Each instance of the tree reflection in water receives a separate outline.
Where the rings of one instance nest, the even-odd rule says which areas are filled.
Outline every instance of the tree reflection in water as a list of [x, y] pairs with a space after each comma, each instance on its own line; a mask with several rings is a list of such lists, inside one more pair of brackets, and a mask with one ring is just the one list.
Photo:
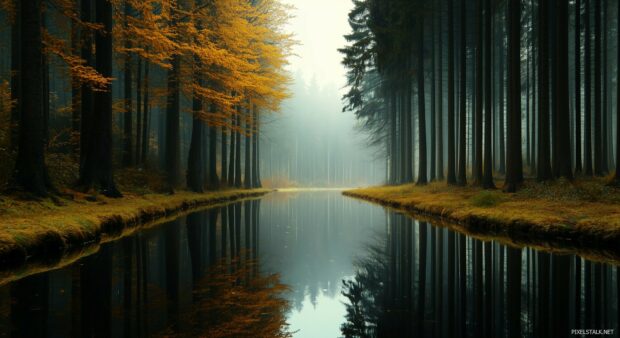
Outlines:
[[502, 245], [496, 242], [484, 242], [393, 213], [388, 213], [386, 231], [370, 244], [364, 256], [357, 258], [355, 276], [343, 281], [343, 294], [346, 298], [346, 322], [341, 325], [341, 333], [346, 337], [548, 337], [570, 337], [572, 329], [617, 329], [619, 321], [618, 298], [620, 284], [617, 267], [587, 260], [575, 255], [559, 255], [536, 251], [530, 248], [516, 248]]

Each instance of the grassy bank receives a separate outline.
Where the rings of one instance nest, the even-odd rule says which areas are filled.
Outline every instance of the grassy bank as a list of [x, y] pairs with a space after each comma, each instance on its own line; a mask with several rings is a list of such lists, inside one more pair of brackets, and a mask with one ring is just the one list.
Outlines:
[[186, 192], [178, 192], [174, 195], [154, 194], [127, 194], [121, 199], [109, 199], [102, 196], [83, 195], [76, 193], [52, 200], [48, 199], [38, 201], [24, 200], [14, 197], [0, 196], [0, 266], [4, 269], [22, 265], [27, 261], [56, 260], [64, 256], [71, 256], [89, 246], [114, 239], [157, 220], [165, 219], [196, 208], [264, 195], [270, 191], [266, 189], [226, 190], [201, 194]]
[[443, 220], [453, 224], [456, 230], [468, 233], [510, 238], [513, 242], [547, 242], [581, 248], [594, 248], [618, 253], [620, 240], [620, 190], [605, 186], [605, 179], [581, 179], [574, 182], [560, 181], [549, 183], [537, 183], [529, 180], [520, 191], [514, 194], [507, 194], [500, 191], [487, 191], [473, 187], [460, 187], [448, 186], [444, 183], [433, 183], [425, 186], [408, 185], [375, 187], [344, 191], [345, 195], [370, 201], [399, 210], [419, 215]]

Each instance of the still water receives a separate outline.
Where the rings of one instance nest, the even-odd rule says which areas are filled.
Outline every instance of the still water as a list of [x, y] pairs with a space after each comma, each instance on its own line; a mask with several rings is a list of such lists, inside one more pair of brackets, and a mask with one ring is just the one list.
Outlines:
[[610, 329], [608, 337], [618, 336], [618, 268], [612, 265], [592, 262], [573, 255], [556, 255], [527, 248], [517, 249], [491, 241], [481, 241], [365, 203], [341, 196], [338, 191], [275, 192], [262, 198], [198, 212], [102, 246], [99, 251], [66, 267], [30, 276], [0, 287], [0, 335], [20, 337], [51, 337], [194, 336], [217, 337], [367, 337], [554, 337], [571, 336], [571, 329]]

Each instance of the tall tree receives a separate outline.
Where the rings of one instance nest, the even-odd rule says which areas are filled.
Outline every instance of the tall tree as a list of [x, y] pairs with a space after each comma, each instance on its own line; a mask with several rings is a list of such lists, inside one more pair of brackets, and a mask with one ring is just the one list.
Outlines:
[[456, 184], [455, 157], [455, 133], [454, 90], [455, 87], [454, 74], [454, 0], [448, 0], [448, 58], [447, 62], [448, 66], [448, 108], [447, 147], [448, 156], [447, 163], [447, 184]]
[[44, 119], [43, 102], [45, 98], [43, 84], [44, 71], [43, 64], [42, 18], [43, 12], [43, 2], [39, 0], [21, 2], [20, 15], [20, 31], [21, 35], [20, 52], [20, 66], [19, 97], [23, 98], [19, 104], [19, 130], [17, 156], [15, 166], [14, 178], [17, 186], [35, 194], [45, 196], [51, 187], [44, 156], [45, 148], [45, 137], [46, 133]]
[[[124, 37], [123, 35], [126, 50], [124, 58], [124, 96], [123, 129], [123, 151], [122, 155], [123, 165], [127, 167], [133, 164], [133, 151], [132, 134], [133, 130], [132, 123], [133, 119], [132, 112], [132, 55], [129, 51], [132, 47], [131, 39], [128, 33], [128, 19], [131, 14], [131, 7], [129, 2], [125, 2], [124, 11]], [[140, 105], [140, 101], [138, 99], [138, 106]]]
[[491, 0], [485, 0], [485, 11], [484, 15], [485, 23], [485, 37], [484, 41], [485, 61], [485, 78], [484, 82], [485, 86], [484, 93], [485, 97], [484, 112], [484, 169], [482, 185], [486, 189], [491, 189], [495, 188], [493, 177], [493, 156], [492, 145], [493, 113], [492, 80], [491, 74], [493, 70], [492, 56], [492, 19]]
[[592, 98], [591, 91], [592, 72], [591, 55], [591, 6], [590, 0], [585, 0], [584, 27], [585, 25], [584, 52], [584, 65], [585, 69], [584, 74], [584, 159], [583, 161], [584, 173], [587, 177], [593, 175], [592, 158], [592, 106], [591, 102]]
[[508, 192], [515, 192], [517, 188], [523, 181], [522, 155], [521, 148], [521, 94], [520, 61], [520, 34], [521, 6], [519, 0], [509, 0], [508, 25], [508, 93], [507, 136], [506, 176], [504, 190]]
[[582, 173], [581, 130], [581, 74], [581, 25], [580, 21], [581, 15], [581, 0], [576, 0], [575, 5], [575, 33], [574, 35], [575, 39], [574, 43], [575, 53], [574, 59], [575, 69], [575, 143], [575, 173]]
[[[99, 185], [102, 194], [109, 197], [118, 197], [122, 196], [116, 187], [113, 176], [112, 135], [112, 83], [103, 90], [93, 92], [93, 106], [92, 120], [88, 129], [81, 132], [89, 134], [87, 147], [83, 160], [83, 171], [79, 182], [86, 188], [91, 188], [95, 183]], [[96, 53], [95, 62], [97, 72], [107, 78], [112, 78], [112, 4], [108, 1], [98, 1], [95, 7], [96, 21], [103, 29], [96, 31], [95, 42]]]
[[548, 31], [549, 9], [548, 1], [541, 1], [539, 5], [539, 10], [538, 17], [539, 21], [538, 30], [538, 51], [539, 55], [538, 60], [538, 121], [538, 164], [537, 177], [539, 181], [543, 181], [552, 179], [550, 156], [549, 114], [549, 74], [548, 63], [549, 65], [548, 51], [549, 29]]
[[459, 134], [458, 143], [459, 147], [458, 156], [458, 174], [457, 181], [459, 185], [463, 186], [467, 184], [467, 172], [466, 165], [467, 159], [466, 155], [467, 135], [466, 127], [467, 113], [467, 70], [466, 63], [467, 55], [466, 50], [467, 46], [466, 23], [466, 0], [461, 0], [460, 37], [460, 65], [459, 69], [460, 75], [460, 90], [459, 94], [460, 98], [459, 119]]
[[421, 15], [418, 19], [418, 56], [418, 71], [417, 75], [418, 83], [418, 115], [419, 143], [418, 176], [417, 185], [424, 185], [428, 183], [427, 170], [427, 158], [426, 129], [426, 120], [424, 82], [424, 20]]
[[436, 98], [437, 102], [436, 123], [437, 128], [436, 133], [436, 147], [437, 151], [436, 155], [437, 161], [437, 180], [444, 180], [444, 151], [443, 114], [443, 100], [444, 96], [443, 85], [443, 28], [443, 0], [439, 0], [438, 9], [439, 13], [438, 18], [438, 61], [437, 63], [439, 68], [437, 71], [437, 93], [439, 94]]
[[[616, 156], [615, 175], [612, 184], [616, 186], [620, 186], [620, 98], [620, 78], [620, 70], [616, 69], [616, 90], [617, 90], [616, 94], [617, 99], [616, 100]], [[617, 65], [620, 65], [620, 47], [617, 50]], [[617, 34], [617, 46], [620, 46], [620, 34]], [[620, 32], [620, 20], [618, 20], [617, 32]], [[618, 7], [618, 18], [620, 18], [620, 5], [616, 7]], [[620, 279], [618, 279], [618, 285], [620, 291]]]
[[569, 92], [568, 79], [569, 70], [568, 57], [568, 1], [559, 1], [556, 5], [556, 51], [557, 61], [554, 67], [557, 67], [556, 76], [557, 93], [556, 97], [557, 101], [557, 134], [558, 146], [553, 148], [559, 152], [553, 155], [558, 158], [559, 169], [558, 169], [559, 175], [568, 179], [572, 179], [573, 175], [572, 170], [570, 128]]
[[483, 0], [477, 0], [476, 21], [477, 28], [476, 35], [475, 64], [475, 115], [473, 127], [474, 156], [473, 167], [473, 185], [482, 185], [483, 177], [482, 157], [483, 153], [482, 141], [483, 133], [483, 56], [482, 52], [483, 38]]
[[594, 157], [593, 161], [594, 175], [601, 176], [605, 173], [603, 171], [602, 140], [602, 97], [601, 82], [602, 74], [601, 63], [602, 59], [601, 42], [602, 35], [601, 30], [601, 4], [602, 0], [594, 0], [594, 45], [594, 113], [594, 132], [593, 136], [594, 140]]

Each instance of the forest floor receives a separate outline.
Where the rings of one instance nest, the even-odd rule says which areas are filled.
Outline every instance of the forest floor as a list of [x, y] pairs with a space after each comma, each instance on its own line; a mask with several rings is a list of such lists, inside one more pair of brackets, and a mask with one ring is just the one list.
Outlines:
[[0, 195], [0, 265], [3, 269], [23, 265], [26, 261], [49, 260], [56, 260], [72, 251], [80, 251], [87, 247], [118, 238], [150, 224], [163, 221], [200, 207], [205, 207], [247, 198], [257, 197], [269, 193], [269, 189], [236, 190], [229, 189], [201, 194], [182, 191], [173, 194], [124, 192], [124, 198], [112, 199], [97, 195], [87, 195], [72, 191], [64, 191], [60, 197], [35, 200], [9, 195]]
[[474, 234], [509, 238], [515, 242], [541, 241], [557, 243], [574, 247], [588, 247], [620, 251], [620, 189], [607, 186], [608, 179], [602, 178], [587, 179], [581, 178], [571, 182], [563, 180], [547, 183], [539, 183], [529, 179], [517, 193], [512, 194], [504, 193], [499, 190], [485, 190], [471, 186], [465, 187], [449, 186], [442, 182], [431, 183], [425, 186], [408, 185], [372, 187], [345, 191], [345, 195], [377, 203], [398, 210], [421, 216], [428, 216], [457, 225], [459, 231]]

